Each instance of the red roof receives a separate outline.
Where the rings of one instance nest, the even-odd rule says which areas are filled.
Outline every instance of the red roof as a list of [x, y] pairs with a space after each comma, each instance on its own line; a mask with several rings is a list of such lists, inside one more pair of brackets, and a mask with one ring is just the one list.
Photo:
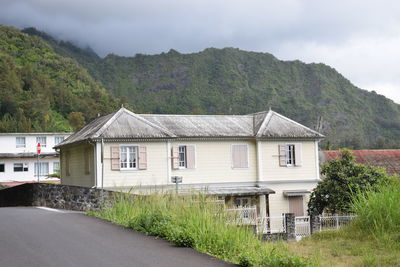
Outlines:
[[[357, 163], [367, 165], [386, 168], [389, 174], [396, 174], [400, 175], [400, 149], [385, 149], [383, 150], [352, 150], [353, 154], [355, 157]], [[331, 150], [329, 151], [321, 151], [321, 163], [322, 163], [338, 158], [341, 152], [337, 150]]]

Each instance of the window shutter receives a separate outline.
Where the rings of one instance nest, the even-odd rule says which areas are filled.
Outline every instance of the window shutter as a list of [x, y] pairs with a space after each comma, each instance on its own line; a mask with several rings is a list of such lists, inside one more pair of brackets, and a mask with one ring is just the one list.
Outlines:
[[295, 165], [297, 166], [301, 166], [302, 164], [302, 145], [301, 143], [297, 143], [296, 145], [295, 143]]
[[186, 164], [186, 168], [189, 169], [194, 169], [195, 167], [195, 146], [193, 145], [189, 145], [187, 146], [186, 147], [186, 160], [187, 160]]
[[235, 168], [248, 168], [248, 153], [247, 149], [248, 149], [247, 145], [233, 145], [232, 148], [232, 167]]
[[147, 153], [146, 146], [139, 146], [139, 170], [143, 170], [147, 169]]
[[286, 151], [286, 145], [284, 144], [280, 144], [279, 147], [279, 165], [281, 166], [285, 166], [286, 168], [287, 164], [287, 160], [286, 156], [287, 158]]
[[119, 146], [112, 146], [111, 149], [111, 170], [120, 170], [120, 150]]
[[172, 147], [172, 168], [175, 169], [179, 169], [179, 148], [177, 146], [173, 146], [175, 147]]

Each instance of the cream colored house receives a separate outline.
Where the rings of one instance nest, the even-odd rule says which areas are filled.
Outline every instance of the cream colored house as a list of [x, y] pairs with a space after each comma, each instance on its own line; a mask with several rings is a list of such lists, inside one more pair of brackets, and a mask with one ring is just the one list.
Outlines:
[[144, 188], [174, 188], [171, 178], [175, 176], [182, 176], [182, 183], [178, 185], [180, 191], [203, 189], [208, 193], [216, 195], [239, 206], [256, 205], [260, 216], [274, 216], [289, 212], [295, 212], [298, 216], [305, 215], [309, 194], [319, 180], [318, 141], [324, 136], [273, 111], [268, 111], [245, 115], [173, 115], [135, 114], [122, 107], [119, 111], [96, 119], [60, 144], [55, 147], [60, 150], [61, 160], [61, 180], [62, 184], [112, 189], [139, 187]]

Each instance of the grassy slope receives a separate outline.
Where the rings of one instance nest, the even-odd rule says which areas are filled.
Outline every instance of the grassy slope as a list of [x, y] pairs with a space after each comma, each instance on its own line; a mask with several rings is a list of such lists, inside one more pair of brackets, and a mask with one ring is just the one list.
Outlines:
[[81, 112], [87, 122], [100, 113], [104, 114], [112, 111], [117, 107], [116, 100], [73, 59], [60, 56], [53, 51], [52, 47], [40, 38], [25, 34], [14, 28], [0, 25], [0, 131], [7, 132], [24, 131], [28, 132], [37, 131], [68, 131], [72, 130], [66, 117], [72, 112]]

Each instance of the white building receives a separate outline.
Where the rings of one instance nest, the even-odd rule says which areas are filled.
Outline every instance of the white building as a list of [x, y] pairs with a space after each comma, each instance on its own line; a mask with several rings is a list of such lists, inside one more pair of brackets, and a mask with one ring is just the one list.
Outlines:
[[130, 191], [132, 187], [147, 188], [174, 188], [172, 177], [180, 176], [184, 179], [179, 186], [180, 190], [207, 189], [207, 193], [216, 195], [224, 199], [228, 203], [232, 202], [237, 206], [257, 206], [257, 212], [261, 217], [270, 216], [277, 216], [287, 212], [292, 212], [301, 217], [307, 213], [307, 204], [311, 191], [320, 179], [318, 156], [318, 142], [324, 136], [273, 111], [267, 111], [245, 115], [178, 115], [136, 114], [122, 108], [117, 112], [97, 118], [89, 124], [57, 146], [60, 150], [61, 158], [61, 184], [121, 190], [125, 188]]
[[72, 134], [70, 133], [0, 133], [0, 182], [8, 182], [37, 181], [38, 170], [37, 167], [37, 143], [41, 142], [41, 153], [39, 157], [39, 178], [41, 181], [46, 180], [48, 174], [56, 173], [59, 168], [59, 154], [52, 148]]

